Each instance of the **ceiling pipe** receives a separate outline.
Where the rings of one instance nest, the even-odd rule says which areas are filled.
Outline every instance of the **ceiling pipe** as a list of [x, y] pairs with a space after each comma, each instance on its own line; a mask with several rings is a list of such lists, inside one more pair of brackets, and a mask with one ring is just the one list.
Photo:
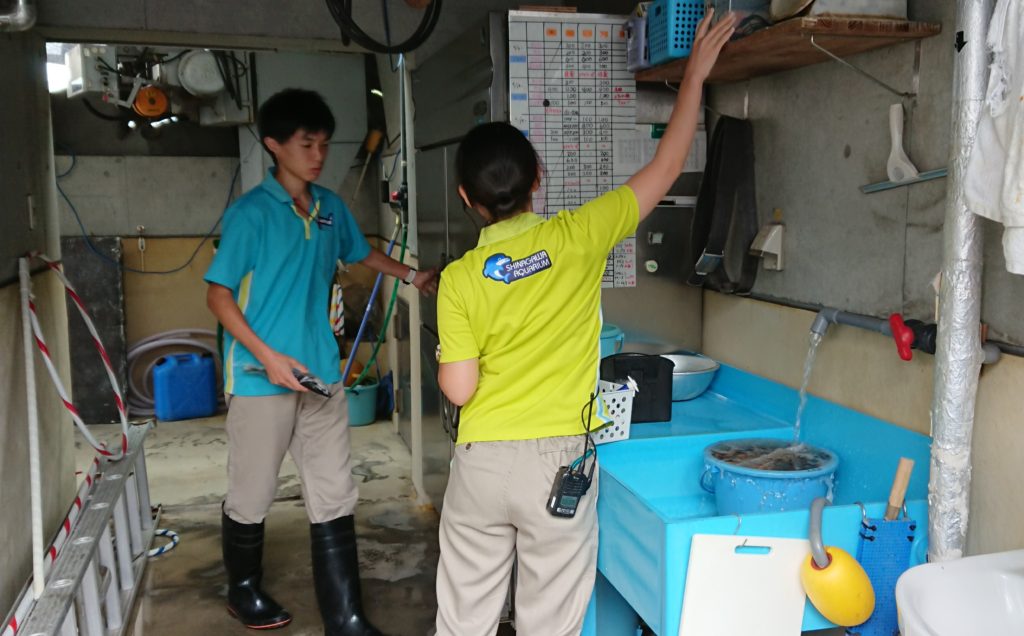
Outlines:
[[36, 8], [34, 0], [17, 0], [13, 9], [10, 13], [0, 14], [0, 32], [11, 32], [26, 31], [30, 29], [35, 25], [37, 14]]
[[980, 219], [968, 209], [964, 195], [964, 177], [985, 95], [988, 55], [986, 48], [986, 32], [993, 5], [993, 0], [961, 0], [957, 5], [956, 27], [957, 44], [954, 64], [952, 130], [943, 239], [943, 255], [933, 399], [931, 411], [933, 440], [930, 465], [929, 494], [929, 560], [935, 562], [957, 559], [964, 555], [968, 525], [971, 479], [971, 448], [980, 370], [983, 358], [979, 337], [982, 283], [982, 240]]

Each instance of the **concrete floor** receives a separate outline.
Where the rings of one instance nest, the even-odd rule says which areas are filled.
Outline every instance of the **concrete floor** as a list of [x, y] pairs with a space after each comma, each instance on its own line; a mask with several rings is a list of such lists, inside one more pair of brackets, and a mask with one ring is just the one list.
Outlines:
[[[176, 549], [149, 561], [135, 619], [134, 635], [167, 636], [219, 634], [252, 635], [225, 611], [226, 584], [220, 545], [220, 505], [226, 486], [226, 439], [222, 416], [198, 420], [161, 423], [147, 437], [146, 452], [152, 502], [164, 505], [160, 526], [178, 532], [181, 540]], [[381, 630], [392, 635], [424, 635], [432, 627], [436, 605], [434, 585], [438, 553], [437, 540], [438, 514], [433, 507], [416, 506], [409, 470], [411, 454], [388, 422], [352, 429], [354, 473], [359, 483], [360, 499], [356, 515], [364, 601], [368, 615]], [[292, 624], [274, 633], [296, 636], [322, 635], [323, 631], [312, 586], [308, 526], [294, 463], [287, 457], [280, 473], [278, 497], [267, 519], [264, 587], [295, 616]], [[78, 466], [86, 466], [95, 453], [79, 439], [77, 444]], [[101, 438], [115, 432], [98, 425]]]
[[[164, 506], [160, 526], [178, 532], [181, 540], [176, 549], [149, 561], [131, 633], [137, 636], [204, 636], [208, 635], [247, 636], [254, 634], [228, 615], [225, 609], [226, 584], [220, 544], [220, 506], [226, 487], [226, 438], [223, 415], [211, 418], [159, 424], [147, 438], [146, 453], [152, 503]], [[354, 474], [359, 482], [360, 498], [356, 515], [364, 604], [368, 615], [381, 630], [393, 636], [421, 636], [431, 633], [436, 609], [435, 579], [438, 556], [437, 532], [439, 515], [432, 506], [417, 506], [410, 477], [410, 452], [388, 421], [352, 429]], [[268, 517], [264, 564], [264, 587], [295, 616], [289, 627], [273, 632], [282, 636], [320, 636], [323, 632], [312, 585], [308, 528], [295, 464], [287, 457], [279, 475], [278, 497]], [[79, 437], [76, 441], [77, 464], [86, 467], [96, 453]], [[92, 432], [102, 439], [117, 440], [119, 426], [97, 425]], [[841, 629], [804, 633], [808, 636], [841, 636]], [[515, 631], [503, 623], [496, 636], [514, 636]]]

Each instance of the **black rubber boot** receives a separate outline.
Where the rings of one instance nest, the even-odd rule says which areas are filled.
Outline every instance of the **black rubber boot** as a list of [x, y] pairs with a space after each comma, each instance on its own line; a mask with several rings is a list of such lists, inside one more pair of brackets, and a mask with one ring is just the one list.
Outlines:
[[361, 593], [354, 524], [354, 517], [350, 515], [322, 523], [311, 524], [311, 546], [313, 571], [316, 594], [324, 625], [325, 636], [385, 636], [372, 625], [362, 612]]
[[222, 512], [222, 541], [223, 557], [228, 576], [227, 608], [230, 614], [250, 629], [274, 629], [286, 626], [292, 619], [290, 614], [260, 588], [262, 576], [262, 558], [264, 539], [264, 524], [244, 524], [236, 522]]

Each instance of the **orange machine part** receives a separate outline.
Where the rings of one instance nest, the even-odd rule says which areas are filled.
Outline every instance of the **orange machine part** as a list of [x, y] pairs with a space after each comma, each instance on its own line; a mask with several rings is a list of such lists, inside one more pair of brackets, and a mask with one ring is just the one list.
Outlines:
[[133, 104], [133, 109], [140, 115], [146, 117], [157, 117], [163, 114], [167, 111], [169, 105], [169, 101], [165, 92], [156, 86], [146, 86], [139, 89]]

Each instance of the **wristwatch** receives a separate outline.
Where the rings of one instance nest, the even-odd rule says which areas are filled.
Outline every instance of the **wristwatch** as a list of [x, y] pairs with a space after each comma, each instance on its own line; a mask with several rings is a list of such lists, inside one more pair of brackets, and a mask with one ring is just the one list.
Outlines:
[[415, 268], [410, 267], [409, 271], [403, 279], [403, 284], [411, 284], [413, 283], [418, 272]]

